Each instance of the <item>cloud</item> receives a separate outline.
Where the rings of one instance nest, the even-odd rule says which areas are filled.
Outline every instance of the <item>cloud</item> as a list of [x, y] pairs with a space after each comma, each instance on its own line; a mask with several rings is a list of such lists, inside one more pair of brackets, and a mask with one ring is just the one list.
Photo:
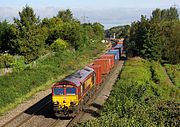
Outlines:
[[[107, 28], [118, 25], [130, 24], [132, 22], [140, 19], [141, 15], [146, 15], [148, 17], [150, 16], [153, 9], [144, 9], [126, 8], [111, 8], [113, 9], [97, 10], [74, 10], [76, 16], [82, 21], [89, 22], [98, 22], [102, 23], [105, 27], [106, 28]], [[83, 20], [82, 16], [86, 17]]]
[[[141, 15], [147, 15], [148, 18], [150, 16], [153, 9], [147, 9], [123, 8], [112, 8], [110, 9], [97, 10], [83, 9], [72, 9], [74, 16], [74, 17], [78, 19], [82, 22], [98, 22], [102, 23], [105, 27], [107, 30], [107, 28], [119, 25], [129, 24], [134, 21], [137, 20], [139, 20]], [[9, 7], [0, 7], [0, 19], [1, 21], [5, 19], [11, 22], [13, 21], [13, 17], [18, 17], [18, 11], [21, 11], [21, 9]], [[61, 8], [55, 7], [46, 7], [42, 8], [35, 8], [34, 10], [37, 16], [40, 16], [41, 20], [42, 19], [46, 17], [49, 18], [55, 16]]]
[[0, 21], [5, 20], [5, 19], [10, 22], [14, 21], [13, 20], [13, 17], [18, 17], [18, 13], [19, 9], [18, 8], [6, 7], [0, 7]]
[[42, 8], [34, 9], [36, 14], [39, 16], [40, 16], [41, 19], [45, 18], [49, 18], [54, 16], [57, 15], [57, 14], [59, 10], [59, 8], [53, 7], [46, 7]]

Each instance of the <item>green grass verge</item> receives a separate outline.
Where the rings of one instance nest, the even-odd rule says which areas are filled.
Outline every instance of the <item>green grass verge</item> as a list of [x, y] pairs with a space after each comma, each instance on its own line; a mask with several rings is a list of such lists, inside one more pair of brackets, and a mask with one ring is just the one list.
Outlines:
[[86, 122], [77, 124], [74, 126], [101, 127], [129, 127], [133, 126], [138, 127], [146, 127], [169, 126], [178, 126], [179, 122], [179, 115], [180, 111], [179, 106], [180, 93], [179, 89], [171, 85], [166, 83], [167, 78], [166, 80], [160, 64], [155, 62], [151, 62], [138, 58], [140, 59], [136, 59], [128, 60], [125, 64], [121, 73], [120, 77], [114, 86], [109, 97], [103, 106], [102, 110], [99, 111], [100, 117], [98, 117], [94, 120], [90, 120]]
[[179, 88], [180, 88], [180, 64], [174, 65], [169, 64], [165, 64], [165, 67], [168, 74], [172, 82]]
[[13, 73], [5, 76], [1, 76], [0, 79], [0, 113], [1, 115], [12, 108], [13, 108], [18, 104], [29, 98], [37, 92], [44, 89], [49, 88], [52, 84], [54, 82], [61, 79], [89, 63], [90, 62], [101, 53], [102, 53], [104, 49], [104, 45], [100, 44], [98, 44], [80, 51], [74, 52], [69, 50], [61, 52], [56, 53], [53, 55], [44, 59], [40, 60], [34, 65], [28, 67], [24, 70], [18, 73]]

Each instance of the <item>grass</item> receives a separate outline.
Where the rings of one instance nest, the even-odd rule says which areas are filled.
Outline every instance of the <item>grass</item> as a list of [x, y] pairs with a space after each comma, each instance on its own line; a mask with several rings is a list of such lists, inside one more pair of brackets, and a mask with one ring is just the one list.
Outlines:
[[139, 127], [174, 126], [178, 126], [179, 122], [179, 114], [180, 112], [179, 107], [180, 93], [179, 89], [170, 84], [166, 84], [166, 79], [162, 70], [161, 66], [159, 63], [151, 61], [151, 62], [138, 58], [140, 59], [134, 59], [128, 60], [125, 64], [121, 73], [120, 77], [114, 86], [109, 97], [103, 106], [102, 110], [99, 111], [100, 117], [98, 117], [94, 120], [90, 120], [86, 122], [76, 124], [75, 126], [99, 127], [103, 126], [104, 127], [120, 127], [135, 126]]
[[171, 80], [174, 84], [176, 86], [179, 88], [180, 88], [180, 64], [174, 65], [169, 64], [165, 64], [165, 67], [168, 74]]
[[0, 79], [0, 89], [1, 87], [0, 96], [0, 113], [1, 115], [5, 113], [7, 111], [13, 108], [18, 104], [29, 98], [37, 92], [51, 87], [51, 84], [56, 81], [61, 79], [75, 71], [84, 66], [94, 59], [101, 53], [103, 52], [104, 48], [105, 47], [101, 44], [97, 44], [99, 45], [93, 45], [95, 46], [88, 49], [87, 47], [86, 49], [81, 51], [73, 52], [69, 50], [61, 52], [56, 53], [53, 55], [44, 59], [38, 60], [35, 65], [29, 66], [24, 70], [20, 72], [13, 73], [5, 76], [1, 76]]

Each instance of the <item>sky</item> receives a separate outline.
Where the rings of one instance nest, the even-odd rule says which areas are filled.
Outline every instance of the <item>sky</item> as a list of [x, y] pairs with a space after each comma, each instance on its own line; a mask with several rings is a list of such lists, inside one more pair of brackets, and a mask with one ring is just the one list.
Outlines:
[[152, 10], [156, 8], [162, 8], [160, 9], [168, 8], [171, 6], [175, 6], [180, 9], [180, 0], [2, 0], [0, 3], [0, 21], [6, 19], [11, 22], [12, 22], [13, 17], [18, 17], [18, 11], [21, 11], [23, 7], [27, 4], [28, 5], [34, 9], [36, 14], [42, 18], [47, 17], [52, 17], [56, 15], [59, 10], [66, 9], [68, 8], [72, 10], [75, 17], [76, 18], [83, 22], [99, 22], [101, 23], [107, 28], [118, 25], [130, 24], [132, 22], [139, 19], [141, 15], [147, 15], [147, 17], [151, 15]]

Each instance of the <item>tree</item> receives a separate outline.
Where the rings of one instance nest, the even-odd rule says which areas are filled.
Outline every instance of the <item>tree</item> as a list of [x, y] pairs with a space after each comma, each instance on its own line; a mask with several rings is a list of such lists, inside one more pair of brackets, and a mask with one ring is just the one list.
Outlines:
[[63, 30], [62, 29], [63, 23], [62, 19], [55, 17], [48, 19], [46, 18], [42, 20], [41, 27], [45, 29], [46, 32], [47, 30], [47, 36], [46, 43], [49, 47], [52, 43], [54, 43], [55, 40], [59, 38], [60, 38], [59, 31]]
[[161, 34], [160, 38], [163, 45], [162, 50], [162, 59], [165, 61], [163, 62], [168, 62], [173, 64], [178, 63], [180, 63], [180, 36], [179, 38], [180, 32], [180, 21], [175, 21], [171, 22], [165, 22], [161, 23]]
[[133, 49], [132, 49], [135, 54], [133, 55], [138, 55], [142, 56], [142, 52], [144, 41], [146, 38], [146, 32], [147, 34], [149, 27], [150, 29], [150, 25], [149, 18], [148, 20], [145, 16], [141, 16], [141, 20], [137, 22], [134, 22], [131, 27], [130, 34], [130, 42], [128, 42], [132, 44], [128, 44], [132, 46], [131, 48], [135, 48]]
[[174, 7], [170, 7], [170, 9], [168, 9], [168, 18], [170, 21], [175, 20], [179, 20], [179, 18], [178, 9]]
[[170, 7], [170, 9], [165, 9], [161, 10], [158, 8], [156, 9], [152, 12], [151, 21], [158, 22], [163, 21], [167, 21], [178, 20], [179, 18], [178, 9], [174, 7]]
[[32, 8], [26, 5], [25, 8], [23, 8], [22, 12], [19, 12], [20, 19], [14, 18], [14, 23], [12, 27], [11, 28], [12, 39], [11, 40], [11, 48], [13, 49], [13, 53], [21, 55], [23, 55], [29, 62], [37, 58], [42, 53], [42, 49], [44, 48], [45, 37], [41, 28], [39, 24], [39, 19], [34, 12]]
[[180, 21], [174, 21], [173, 26], [172, 24], [172, 29], [171, 33], [172, 31], [171, 42], [170, 40], [169, 44], [170, 42], [169, 47], [166, 47], [167, 49], [169, 48], [170, 50], [170, 54], [167, 55], [169, 55], [168, 60], [170, 63], [175, 64], [180, 63], [180, 35], [179, 37], [180, 33]]
[[12, 25], [8, 24], [9, 23], [5, 20], [2, 22], [0, 22], [0, 51], [5, 52], [3, 51], [10, 50], [9, 44], [10, 40], [10, 26]]
[[148, 19], [144, 16], [141, 16], [141, 20], [133, 23], [131, 25], [129, 41], [128, 48], [130, 50], [136, 55], [142, 56], [143, 57], [147, 59], [157, 60], [158, 61], [171, 63], [176, 64], [174, 63], [179, 63], [180, 59], [180, 36], [179, 38], [180, 32], [180, 22], [178, 16], [178, 12], [176, 8], [172, 7], [169, 9], [162, 9], [164, 10], [157, 9], [152, 12], [152, 15], [150, 19]]
[[93, 29], [96, 36], [97, 38], [98, 36], [97, 40], [103, 40], [104, 38], [104, 26], [99, 23], [93, 23]]
[[64, 40], [68, 42], [69, 42], [70, 45], [75, 48], [76, 51], [80, 46], [82, 42], [83, 43], [82, 41], [81, 34], [82, 34], [81, 32], [81, 28], [82, 28], [80, 24], [76, 22], [65, 22], [62, 27], [62, 30], [60, 30], [60, 37]]
[[[49, 20], [50, 24], [49, 22], [49, 35], [47, 40], [46, 41], [47, 44], [50, 45], [56, 40], [59, 38], [62, 38], [60, 39], [64, 40], [69, 43], [69, 45], [77, 50], [81, 41], [81, 28], [82, 28], [80, 24], [81, 23], [75, 22], [77, 21], [67, 22], [61, 22], [63, 21], [59, 18], [55, 17], [54, 18]], [[55, 26], [53, 27], [50, 26], [54, 23], [52, 22], [55, 22]]]
[[55, 17], [48, 19], [46, 18], [42, 20], [41, 26], [48, 31], [48, 37], [46, 41], [46, 44], [49, 46], [53, 45], [58, 46], [56, 45], [60, 43], [53, 43], [55, 42], [59, 42], [58, 40], [60, 39], [66, 41], [70, 47], [76, 49], [74, 50], [79, 50], [83, 48], [86, 48], [91, 45], [94, 45], [95, 40], [98, 40], [95, 42], [100, 42], [104, 36], [104, 32], [103, 27], [102, 25], [98, 23], [90, 24], [91, 23], [85, 24], [80, 24], [80, 22], [74, 19], [73, 20], [72, 14], [70, 10], [65, 10], [67, 11], [60, 11], [58, 12], [57, 17]]
[[160, 40], [160, 32], [158, 31], [159, 29], [157, 28], [158, 24], [150, 24], [150, 27], [145, 35], [143, 46], [141, 50], [141, 55], [145, 58], [158, 61], [161, 61], [161, 57], [162, 57], [161, 53], [162, 49], [160, 48], [162, 48], [162, 44]]
[[57, 15], [58, 18], [60, 18], [65, 22], [72, 21], [73, 19], [73, 15], [70, 9], [66, 9], [68, 10], [60, 10]]
[[158, 22], [162, 20], [162, 11], [158, 8], [156, 9], [152, 12], [151, 20], [155, 22]]
[[138, 55], [148, 59], [159, 60], [161, 60], [161, 45], [162, 45], [160, 41], [159, 34], [158, 24], [157, 23], [153, 23], [148, 19], [144, 16], [141, 16], [141, 20], [137, 22], [134, 22], [131, 27], [130, 34], [130, 41], [128, 45], [130, 50], [133, 50], [134, 55]]

